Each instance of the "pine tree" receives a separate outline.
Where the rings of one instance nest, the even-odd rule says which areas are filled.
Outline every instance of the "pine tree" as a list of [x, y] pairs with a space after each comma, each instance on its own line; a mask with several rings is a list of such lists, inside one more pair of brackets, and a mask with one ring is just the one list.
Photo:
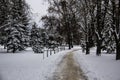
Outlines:
[[30, 40], [31, 46], [32, 48], [35, 53], [42, 53], [43, 52], [42, 49], [43, 48], [42, 41], [40, 37], [39, 30], [37, 27], [36, 23], [34, 23], [33, 27], [32, 25], [31, 34], [31, 42]]
[[41, 33], [41, 39], [43, 43], [43, 46], [47, 46], [47, 44], [48, 36], [46, 32], [45, 31]]
[[[16, 29], [20, 26], [15, 26], [15, 24], [14, 24], [10, 26], [8, 26], [10, 27], [5, 30], [8, 32], [9, 36], [7, 38], [7, 51], [9, 52], [13, 52], [14, 53], [20, 49], [22, 48], [21, 45], [20, 41], [21, 43], [20, 39], [21, 41], [20, 36], [20, 34], [18, 30]], [[13, 26], [14, 26], [14, 27], [13, 28]]]
[[27, 9], [27, 5], [24, 0], [10, 0], [11, 2], [10, 1], [10, 5], [11, 6], [7, 7], [9, 12], [8, 13], [7, 21], [8, 25], [7, 26], [3, 28], [6, 34], [6, 39], [4, 45], [5, 46], [7, 46], [7, 50], [8, 52], [12, 52], [15, 53], [16, 51], [20, 51], [25, 49], [26, 45], [26, 41], [28, 41], [25, 39], [29, 38], [27, 36], [28, 27], [27, 29], [28, 20], [29, 21], [27, 17], [28, 14], [26, 14]]
[[29, 40], [28, 33], [29, 29], [28, 31], [28, 27], [29, 17], [28, 19], [29, 8], [25, 1], [26, 0], [18, 0], [18, 4], [15, 5], [19, 5], [17, 9], [18, 11], [18, 21], [20, 21], [18, 25], [22, 28], [20, 30], [19, 28], [20, 35], [21, 33], [21, 37], [22, 41], [21, 39], [21, 45], [23, 48], [23, 50], [25, 46], [26, 48], [28, 46], [28, 42], [27, 41]]
[[6, 35], [7, 37], [5, 30], [4, 29], [11, 23], [8, 22], [8, 18], [10, 14], [9, 14], [11, 7], [10, 6], [10, 2], [12, 1], [4, 0], [0, 0], [0, 44], [5, 45], [3, 44], [7, 42], [5, 41], [6, 39]]

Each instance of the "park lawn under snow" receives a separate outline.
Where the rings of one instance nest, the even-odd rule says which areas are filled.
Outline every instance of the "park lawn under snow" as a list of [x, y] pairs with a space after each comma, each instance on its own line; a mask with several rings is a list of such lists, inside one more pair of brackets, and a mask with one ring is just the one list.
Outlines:
[[91, 51], [91, 54], [89, 55], [85, 55], [85, 53], [81, 53], [83, 52], [81, 50], [74, 52], [75, 54], [75, 56], [74, 56], [76, 60], [77, 61], [78, 61], [80, 65], [83, 70], [83, 71], [85, 74], [89, 79], [90, 80], [120, 80], [120, 60], [116, 61], [115, 58], [115, 54], [103, 54], [100, 56], [96, 56], [95, 53], [95, 49], [94, 47]]
[[56, 69], [57, 65], [62, 58], [68, 51], [68, 50], [60, 52], [48, 57], [47, 59], [46, 56], [43, 60], [43, 54], [34, 54], [32, 50], [29, 47], [27, 50], [22, 52], [13, 54], [14, 53], [3, 53], [4, 51], [1, 53], [0, 54], [0, 80], [46, 80], [51, 76], [55, 69]]
[[[43, 58], [43, 54], [34, 54], [32, 50], [29, 48], [25, 51], [18, 53], [12, 54], [14, 53], [5, 53], [4, 49], [2, 48], [0, 48], [0, 80], [48, 80], [53, 74], [53, 73], [57, 67], [57, 65], [61, 60], [64, 55], [71, 50], [66, 50], [67, 51], [62, 51], [51, 56], [50, 55], [47, 59], [46, 55], [44, 55], [44, 60]], [[95, 55], [95, 49], [93, 48], [90, 55], [84, 55], [86, 54], [81, 52], [80, 47], [77, 47], [73, 49], [72, 50], [77, 50], [79, 51], [74, 51], [75, 54], [74, 55], [75, 60], [79, 62], [80, 66], [85, 74], [89, 79], [90, 80], [120, 80], [120, 68], [119, 70], [120, 65], [120, 61], [116, 61], [115, 58], [115, 54], [101, 54], [103, 55], [99, 57]], [[43, 53], [45, 54], [47, 53]]]

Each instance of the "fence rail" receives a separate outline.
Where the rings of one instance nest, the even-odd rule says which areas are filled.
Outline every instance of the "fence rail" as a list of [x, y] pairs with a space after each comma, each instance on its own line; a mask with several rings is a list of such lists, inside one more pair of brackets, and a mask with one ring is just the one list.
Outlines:
[[48, 48], [44, 49], [43, 58], [43, 59], [57, 53], [60, 51], [66, 50], [65, 49], [65, 47], [61, 46], [63, 47], [52, 48]]

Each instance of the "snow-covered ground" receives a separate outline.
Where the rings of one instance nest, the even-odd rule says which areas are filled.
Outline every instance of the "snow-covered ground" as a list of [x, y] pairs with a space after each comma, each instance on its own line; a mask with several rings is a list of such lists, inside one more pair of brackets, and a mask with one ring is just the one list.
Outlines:
[[99, 56], [99, 57], [95, 55], [95, 48], [92, 49], [90, 55], [85, 55], [85, 53], [82, 53], [80, 47], [75, 47], [74, 49], [70, 50], [62, 51], [58, 53], [51, 55], [53, 56], [46, 57], [46, 53], [44, 53], [44, 60], [43, 58], [43, 54], [34, 54], [32, 50], [29, 48], [25, 51], [18, 53], [12, 54], [14, 53], [5, 53], [4, 49], [2, 48], [0, 48], [0, 80], [48, 80], [49, 78], [50, 77], [54, 75], [52, 74], [55, 70], [57, 67], [57, 65], [61, 60], [64, 55], [70, 51], [74, 50], [74, 56], [76, 61], [80, 63], [79, 64], [83, 70], [85, 74], [89, 79], [90, 80], [120, 80], [120, 61], [116, 61], [115, 58], [115, 54], [102, 54], [102, 56]]
[[75, 56], [74, 56], [76, 60], [77, 61], [78, 61], [85, 74], [89, 79], [90, 80], [120, 80], [120, 60], [118, 61], [115, 60], [115, 54], [102, 54], [102, 56], [96, 56], [95, 53], [95, 49], [94, 47], [91, 51], [91, 54], [89, 55], [85, 55], [85, 53], [81, 53], [83, 52], [81, 50], [74, 52], [75, 54]]
[[32, 50], [29, 47], [27, 50], [20, 53], [14, 53], [16, 54], [10, 53], [3, 53], [4, 51], [1, 47], [2, 54], [1, 52], [0, 55], [0, 80], [47, 80], [48, 77], [52, 75], [52, 74], [56, 68], [57, 65], [62, 58], [68, 51], [68, 50], [60, 52], [48, 57], [48, 58], [43, 59], [43, 54], [34, 54]]

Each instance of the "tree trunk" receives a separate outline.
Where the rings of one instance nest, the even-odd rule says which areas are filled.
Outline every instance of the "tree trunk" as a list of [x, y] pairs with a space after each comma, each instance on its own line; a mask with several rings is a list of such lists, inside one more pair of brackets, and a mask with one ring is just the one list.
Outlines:
[[[113, 30], [116, 30], [114, 33], [116, 44], [116, 60], [120, 60], [120, 29], [119, 25], [120, 27], [120, 0], [119, 1], [119, 2], [118, 6], [119, 4], [118, 8], [116, 5], [115, 7], [115, 1], [112, 2], [113, 8]], [[119, 36], [117, 36], [118, 34]], [[115, 26], [114, 27], [114, 25], [115, 25]], [[116, 32], [116, 33], [115, 34], [115, 32]]]
[[70, 43], [72, 49], [73, 47], [73, 38], [71, 33], [70, 35]]
[[70, 33], [68, 31], [67, 35], [68, 39], [67, 43], [68, 42], [69, 49], [71, 49], [71, 42], [70, 37]]
[[97, 0], [97, 31], [96, 29], [97, 33], [96, 32], [97, 40], [97, 48], [96, 55], [99, 56], [101, 55], [101, 50], [102, 40], [99, 38], [102, 38], [102, 36], [101, 32], [103, 28], [102, 29], [101, 21], [102, 23], [101, 18], [102, 20], [101, 16], [102, 18], [101, 11], [101, 0]]
[[117, 39], [116, 42], [116, 60], [120, 60], [120, 0], [119, 1], [119, 7], [116, 9], [118, 9], [117, 13], [118, 11], [117, 15], [117, 19], [116, 26], [118, 31], [119, 37], [118, 41]]
[[69, 49], [71, 49], [71, 45], [69, 43], [68, 46], [69, 44]]
[[101, 47], [102, 41], [101, 40], [97, 40], [97, 48], [96, 55], [99, 56], [101, 55]]
[[119, 41], [117, 41], [116, 46], [116, 60], [120, 60], [120, 45]]
[[13, 52], [14, 54], [16, 50], [14, 45], [12, 53]]
[[86, 55], [89, 54], [90, 54], [89, 44], [90, 43], [86, 41]]

